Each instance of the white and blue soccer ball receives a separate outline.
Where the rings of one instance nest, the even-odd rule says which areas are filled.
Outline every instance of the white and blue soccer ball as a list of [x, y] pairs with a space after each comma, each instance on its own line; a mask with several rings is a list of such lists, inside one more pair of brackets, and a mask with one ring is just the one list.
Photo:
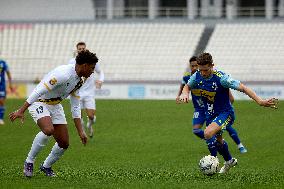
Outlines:
[[206, 175], [212, 175], [218, 172], [219, 162], [218, 158], [210, 155], [206, 155], [208, 156], [205, 156], [201, 159], [199, 163], [199, 167], [202, 173]]

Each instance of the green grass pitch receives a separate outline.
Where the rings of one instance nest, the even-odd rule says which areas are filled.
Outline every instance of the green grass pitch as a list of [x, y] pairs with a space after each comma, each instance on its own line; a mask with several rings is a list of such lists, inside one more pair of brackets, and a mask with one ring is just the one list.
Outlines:
[[[70, 115], [70, 109], [68, 100], [63, 103], [68, 123], [70, 139], [70, 146], [63, 157], [52, 167], [57, 174], [57, 178], [46, 178], [39, 170], [39, 165], [49, 153], [54, 143], [53, 138], [36, 159], [34, 176], [30, 179], [24, 177], [22, 171], [24, 161], [32, 143], [33, 138], [40, 131], [26, 111], [26, 119], [23, 125], [18, 121], [12, 124], [7, 118], [8, 113], [20, 106], [25, 100], [7, 100], [6, 106], [5, 125], [0, 127], [0, 188], [200, 188], [284, 188], [284, 110], [280, 101], [278, 110], [260, 107], [251, 101], [236, 101], [234, 105], [236, 113], [236, 120], [234, 126], [237, 130], [242, 141], [248, 150], [248, 154], [240, 154], [237, 147], [227, 133], [223, 134], [229, 145], [232, 155], [238, 159], [238, 165], [230, 170], [229, 174], [208, 176], [202, 175], [198, 168], [198, 162], [204, 156], [209, 154], [204, 141], [200, 140], [191, 133], [191, 121], [193, 110], [191, 104], [176, 105], [174, 101], [126, 100], [97, 100], [97, 121], [95, 125], [95, 136], [85, 147], [81, 144]], [[221, 166], [224, 160], [219, 156]]]

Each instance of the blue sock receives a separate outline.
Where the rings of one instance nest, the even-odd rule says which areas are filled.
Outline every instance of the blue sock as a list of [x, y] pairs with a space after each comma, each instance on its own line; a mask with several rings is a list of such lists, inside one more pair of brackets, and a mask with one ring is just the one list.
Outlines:
[[4, 117], [5, 107], [4, 106], [0, 106], [0, 119], [3, 119]]
[[201, 129], [193, 129], [193, 133], [198, 137], [202, 139], [206, 139], [204, 137], [204, 131]]
[[211, 138], [206, 140], [207, 145], [210, 152], [211, 156], [215, 156], [216, 157], [217, 155], [217, 151], [218, 153], [216, 144], [217, 142], [216, 138], [215, 136]]
[[222, 144], [218, 142], [217, 143], [217, 147], [218, 151], [223, 157], [225, 161], [228, 161], [232, 159], [232, 157], [229, 151], [228, 146], [228, 144], [224, 141], [226, 140], [223, 140], [223, 144]]
[[226, 129], [231, 137], [237, 145], [241, 143], [240, 139], [239, 139], [237, 131], [231, 126], [227, 127], [226, 128]]

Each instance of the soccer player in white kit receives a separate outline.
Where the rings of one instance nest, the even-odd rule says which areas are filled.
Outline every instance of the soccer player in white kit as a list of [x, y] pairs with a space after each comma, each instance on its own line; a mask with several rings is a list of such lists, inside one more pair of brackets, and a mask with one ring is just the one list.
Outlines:
[[[95, 72], [99, 75], [99, 79], [97, 80], [96, 81], [95, 74], [93, 74], [88, 78], [85, 81], [83, 85], [79, 90], [80, 98], [80, 102], [81, 110], [83, 110], [84, 109], [86, 113], [88, 118], [87, 127], [89, 132], [89, 136], [92, 138], [94, 133], [93, 126], [96, 120], [96, 113], [95, 92], [95, 87], [99, 89], [101, 87], [104, 80], [104, 73], [102, 69], [101, 68], [99, 63], [97, 63], [95, 67]], [[86, 50], [86, 46], [85, 42], [80, 42], [76, 44], [77, 53]], [[76, 64], [76, 62], [75, 58], [74, 58], [69, 61], [69, 64]], [[84, 124], [83, 116], [81, 120], [83, 126]]]
[[71, 110], [73, 119], [80, 138], [83, 144], [87, 144], [87, 137], [85, 133], [82, 129], [81, 120], [81, 113], [79, 101], [80, 96], [79, 95], [78, 90], [81, 86], [83, 82], [82, 77], [88, 78], [94, 71], [95, 66], [98, 61], [98, 59], [95, 54], [88, 51], [82, 51], [76, 57], [76, 65], [62, 65], [49, 72], [36, 87], [23, 105], [19, 109], [14, 112], [10, 113], [9, 117], [12, 122], [19, 117], [23, 123], [24, 119], [24, 113], [28, 108], [31, 115], [41, 130], [34, 139], [30, 152], [29, 152], [24, 164], [24, 175], [27, 177], [32, 177], [33, 173], [33, 167], [35, 159], [38, 154], [47, 143], [50, 137], [53, 136], [56, 142], [47, 158], [45, 160], [40, 166], [40, 170], [45, 173], [46, 176], [55, 176], [55, 174], [51, 168], [51, 167], [63, 154], [69, 145], [69, 139], [66, 120], [63, 108], [60, 102], [70, 95]]

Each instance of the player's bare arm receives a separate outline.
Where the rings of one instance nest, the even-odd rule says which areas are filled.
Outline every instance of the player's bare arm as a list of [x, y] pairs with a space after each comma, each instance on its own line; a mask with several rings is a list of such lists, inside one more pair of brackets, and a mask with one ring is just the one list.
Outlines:
[[234, 96], [232, 94], [231, 90], [229, 90], [229, 98], [232, 105], [234, 102]]
[[82, 143], [85, 145], [86, 145], [87, 141], [87, 137], [85, 133], [82, 128], [81, 121], [81, 119], [79, 118], [75, 118], [73, 119], [74, 121], [75, 126], [77, 130], [77, 131]]
[[25, 102], [19, 109], [9, 114], [9, 117], [12, 122], [16, 119], [19, 118], [20, 118], [22, 123], [23, 123], [24, 119], [24, 113], [26, 110], [30, 105], [28, 102]]
[[96, 81], [96, 87], [97, 89], [101, 89], [101, 87], [103, 83], [103, 81], [97, 80]]
[[266, 99], [265, 100], [258, 96], [257, 95], [253, 90], [241, 83], [240, 84], [238, 90], [241, 92], [245, 93], [247, 95], [252, 99], [258, 104], [261, 106], [274, 108], [277, 109], [277, 107], [278, 99], [274, 98]]
[[189, 95], [190, 89], [189, 85], [185, 85], [183, 88], [182, 93], [180, 100], [185, 103], [188, 103], [189, 99]]
[[12, 77], [10, 71], [7, 71], [6, 73], [7, 75], [9, 86], [11, 92], [12, 92], [13, 94], [14, 90], [12, 83]]
[[180, 98], [181, 93], [182, 95], [183, 86], [184, 88], [185, 84], [181, 84], [176, 98], [176, 103], [179, 104], [181, 103]]

